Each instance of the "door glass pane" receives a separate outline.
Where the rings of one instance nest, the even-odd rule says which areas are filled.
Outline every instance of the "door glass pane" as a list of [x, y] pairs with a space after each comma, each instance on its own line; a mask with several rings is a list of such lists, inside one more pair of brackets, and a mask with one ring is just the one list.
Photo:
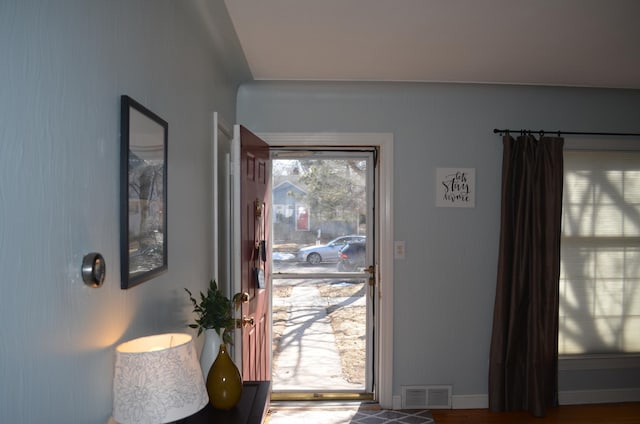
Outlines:
[[328, 158], [273, 159], [273, 200], [273, 238], [272, 243], [273, 273], [316, 273], [362, 271], [367, 263], [367, 173], [368, 161], [366, 157], [355, 157], [350, 159]]
[[366, 392], [371, 390], [371, 376], [366, 374], [370, 366], [367, 353], [372, 343], [370, 291], [366, 269], [372, 262], [374, 240], [370, 231], [373, 219], [371, 204], [372, 194], [372, 152], [301, 152], [275, 152], [272, 161], [272, 285], [273, 336], [272, 387], [274, 392]]

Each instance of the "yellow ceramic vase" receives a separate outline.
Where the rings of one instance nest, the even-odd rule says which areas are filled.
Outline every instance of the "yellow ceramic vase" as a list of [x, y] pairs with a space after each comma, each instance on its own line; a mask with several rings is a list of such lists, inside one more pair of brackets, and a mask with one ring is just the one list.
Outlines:
[[209, 371], [207, 378], [206, 385], [211, 405], [216, 409], [227, 410], [231, 409], [239, 402], [242, 391], [242, 379], [238, 369], [235, 365], [227, 352], [226, 346], [223, 342], [219, 347], [219, 352], [214, 362]]

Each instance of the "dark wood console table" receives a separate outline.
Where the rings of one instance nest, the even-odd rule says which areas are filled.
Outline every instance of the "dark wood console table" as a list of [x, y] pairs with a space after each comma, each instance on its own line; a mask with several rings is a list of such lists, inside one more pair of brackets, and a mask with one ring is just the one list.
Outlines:
[[245, 381], [243, 384], [242, 396], [237, 406], [228, 411], [218, 410], [214, 408], [208, 403], [200, 412], [177, 422], [181, 424], [207, 424], [211, 423], [222, 424], [262, 424], [269, 406], [270, 394], [270, 381]]

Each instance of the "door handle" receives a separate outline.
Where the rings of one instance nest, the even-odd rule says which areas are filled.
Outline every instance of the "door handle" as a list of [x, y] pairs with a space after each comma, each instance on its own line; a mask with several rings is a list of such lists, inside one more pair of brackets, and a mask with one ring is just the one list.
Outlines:
[[372, 288], [375, 284], [375, 269], [374, 265], [370, 265], [365, 271], [369, 273], [368, 283]]
[[254, 317], [250, 317], [244, 316], [242, 319], [242, 326], [244, 327], [249, 326], [253, 327], [255, 324], [255, 322]]
[[254, 205], [255, 217], [256, 219], [260, 219], [262, 217], [263, 207], [262, 201], [260, 199], [256, 198], [255, 202], [254, 200]]

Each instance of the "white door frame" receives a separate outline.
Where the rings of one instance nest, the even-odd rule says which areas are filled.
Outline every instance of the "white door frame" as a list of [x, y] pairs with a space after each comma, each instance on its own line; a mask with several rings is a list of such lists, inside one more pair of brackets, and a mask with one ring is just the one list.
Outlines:
[[377, 356], [376, 361], [377, 378], [375, 392], [376, 398], [382, 408], [389, 409], [393, 407], [393, 307], [393, 216], [393, 134], [389, 133], [255, 133], [270, 145], [286, 147], [290, 146], [311, 147], [360, 146], [374, 146], [379, 149], [378, 162], [377, 198], [376, 235], [379, 240], [379, 261], [376, 265], [377, 272], [376, 321], [377, 334], [376, 343]]

